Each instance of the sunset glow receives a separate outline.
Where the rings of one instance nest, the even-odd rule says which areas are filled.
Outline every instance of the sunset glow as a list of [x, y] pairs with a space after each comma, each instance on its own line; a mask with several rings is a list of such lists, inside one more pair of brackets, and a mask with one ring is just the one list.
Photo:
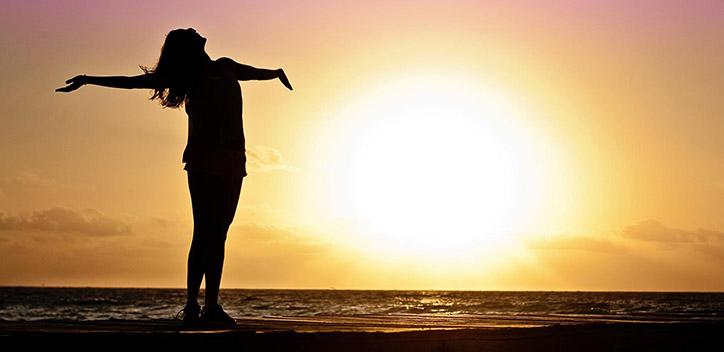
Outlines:
[[455, 74], [416, 72], [408, 76], [384, 82], [381, 87], [373, 87], [355, 102], [345, 102], [345, 126], [338, 126], [339, 138], [329, 141], [332, 159], [336, 166], [330, 190], [332, 207], [340, 217], [350, 218], [358, 222], [370, 236], [370, 242], [383, 243], [400, 251], [429, 255], [434, 252], [447, 251], [449, 255], [461, 250], [474, 250], [475, 245], [490, 246], [498, 238], [513, 235], [517, 225], [526, 221], [532, 204], [539, 195], [538, 181], [535, 177], [532, 145], [520, 126], [522, 109], [511, 99], [463, 76], [457, 78]]
[[724, 99], [720, 98], [724, 80], [724, 5], [718, 2], [628, 1], [276, 1], [146, 2], [11, 1], [0, 4], [0, 95], [4, 98], [0, 143], [0, 285], [119, 286], [182, 287], [192, 228], [190, 200], [181, 155], [188, 135], [185, 110], [162, 109], [146, 89], [124, 90], [87, 86], [67, 95], [53, 92], [72, 75], [136, 75], [157, 60], [166, 33], [171, 29], [193, 27], [207, 39], [206, 50], [212, 58], [228, 57], [256, 67], [284, 69], [295, 90], [267, 81], [242, 81], [248, 173], [228, 239], [222, 287], [515, 290], [724, 290]]

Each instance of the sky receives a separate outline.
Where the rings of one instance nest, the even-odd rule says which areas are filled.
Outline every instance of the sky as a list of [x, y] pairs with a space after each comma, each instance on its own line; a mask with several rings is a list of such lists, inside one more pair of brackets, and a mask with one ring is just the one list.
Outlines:
[[73, 75], [135, 75], [156, 62], [165, 36], [171, 29], [193, 27], [208, 40], [205, 48], [212, 58], [227, 57], [260, 68], [283, 68], [295, 89], [290, 92], [277, 81], [241, 81], [249, 173], [229, 235], [222, 288], [312, 288], [367, 289], [724, 291], [724, 99], [720, 98], [724, 81], [724, 3], [716, 1], [213, 1], [63, 1], [7, 0], [0, 3], [0, 123], [0, 285], [184, 287], [186, 257], [193, 227], [187, 181], [180, 157], [186, 142], [187, 118], [183, 109], [163, 109], [147, 90], [121, 90], [88, 85], [68, 94], [53, 92]]

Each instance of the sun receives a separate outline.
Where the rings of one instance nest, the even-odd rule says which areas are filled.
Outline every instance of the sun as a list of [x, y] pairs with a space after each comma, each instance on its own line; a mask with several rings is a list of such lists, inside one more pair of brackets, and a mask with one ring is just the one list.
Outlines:
[[418, 253], [439, 252], [458, 253], [462, 250], [493, 247], [507, 241], [529, 214], [538, 188], [531, 143], [520, 121], [526, 117], [513, 100], [497, 91], [474, 83], [463, 77], [423, 75], [414, 76], [384, 83], [347, 107], [342, 125], [336, 131], [339, 138], [335, 144], [334, 175], [329, 184], [334, 211], [358, 224], [360, 233], [368, 242], [385, 248]]

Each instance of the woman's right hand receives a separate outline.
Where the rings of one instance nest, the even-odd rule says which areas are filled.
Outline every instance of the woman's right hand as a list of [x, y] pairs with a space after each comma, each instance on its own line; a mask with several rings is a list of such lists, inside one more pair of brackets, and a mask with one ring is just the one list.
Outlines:
[[60, 88], [58, 88], [54, 91], [59, 92], [70, 92], [75, 90], [88, 83], [87, 80], [87, 76], [85, 75], [79, 75], [65, 81], [68, 85], [64, 87]]

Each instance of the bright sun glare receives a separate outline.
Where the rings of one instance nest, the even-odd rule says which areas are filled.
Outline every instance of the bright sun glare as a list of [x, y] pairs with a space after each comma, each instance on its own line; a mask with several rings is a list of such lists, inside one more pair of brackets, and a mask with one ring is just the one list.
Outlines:
[[516, 227], [527, 215], [536, 192], [536, 179], [532, 169], [533, 160], [525, 130], [520, 127], [521, 112], [509, 98], [495, 91], [459, 78], [416, 75], [412, 78], [388, 82], [348, 107], [338, 143], [335, 177], [331, 185], [336, 211], [358, 223], [367, 239], [398, 251], [402, 249], [417, 253], [434, 252], [489, 247], [505, 242]]

